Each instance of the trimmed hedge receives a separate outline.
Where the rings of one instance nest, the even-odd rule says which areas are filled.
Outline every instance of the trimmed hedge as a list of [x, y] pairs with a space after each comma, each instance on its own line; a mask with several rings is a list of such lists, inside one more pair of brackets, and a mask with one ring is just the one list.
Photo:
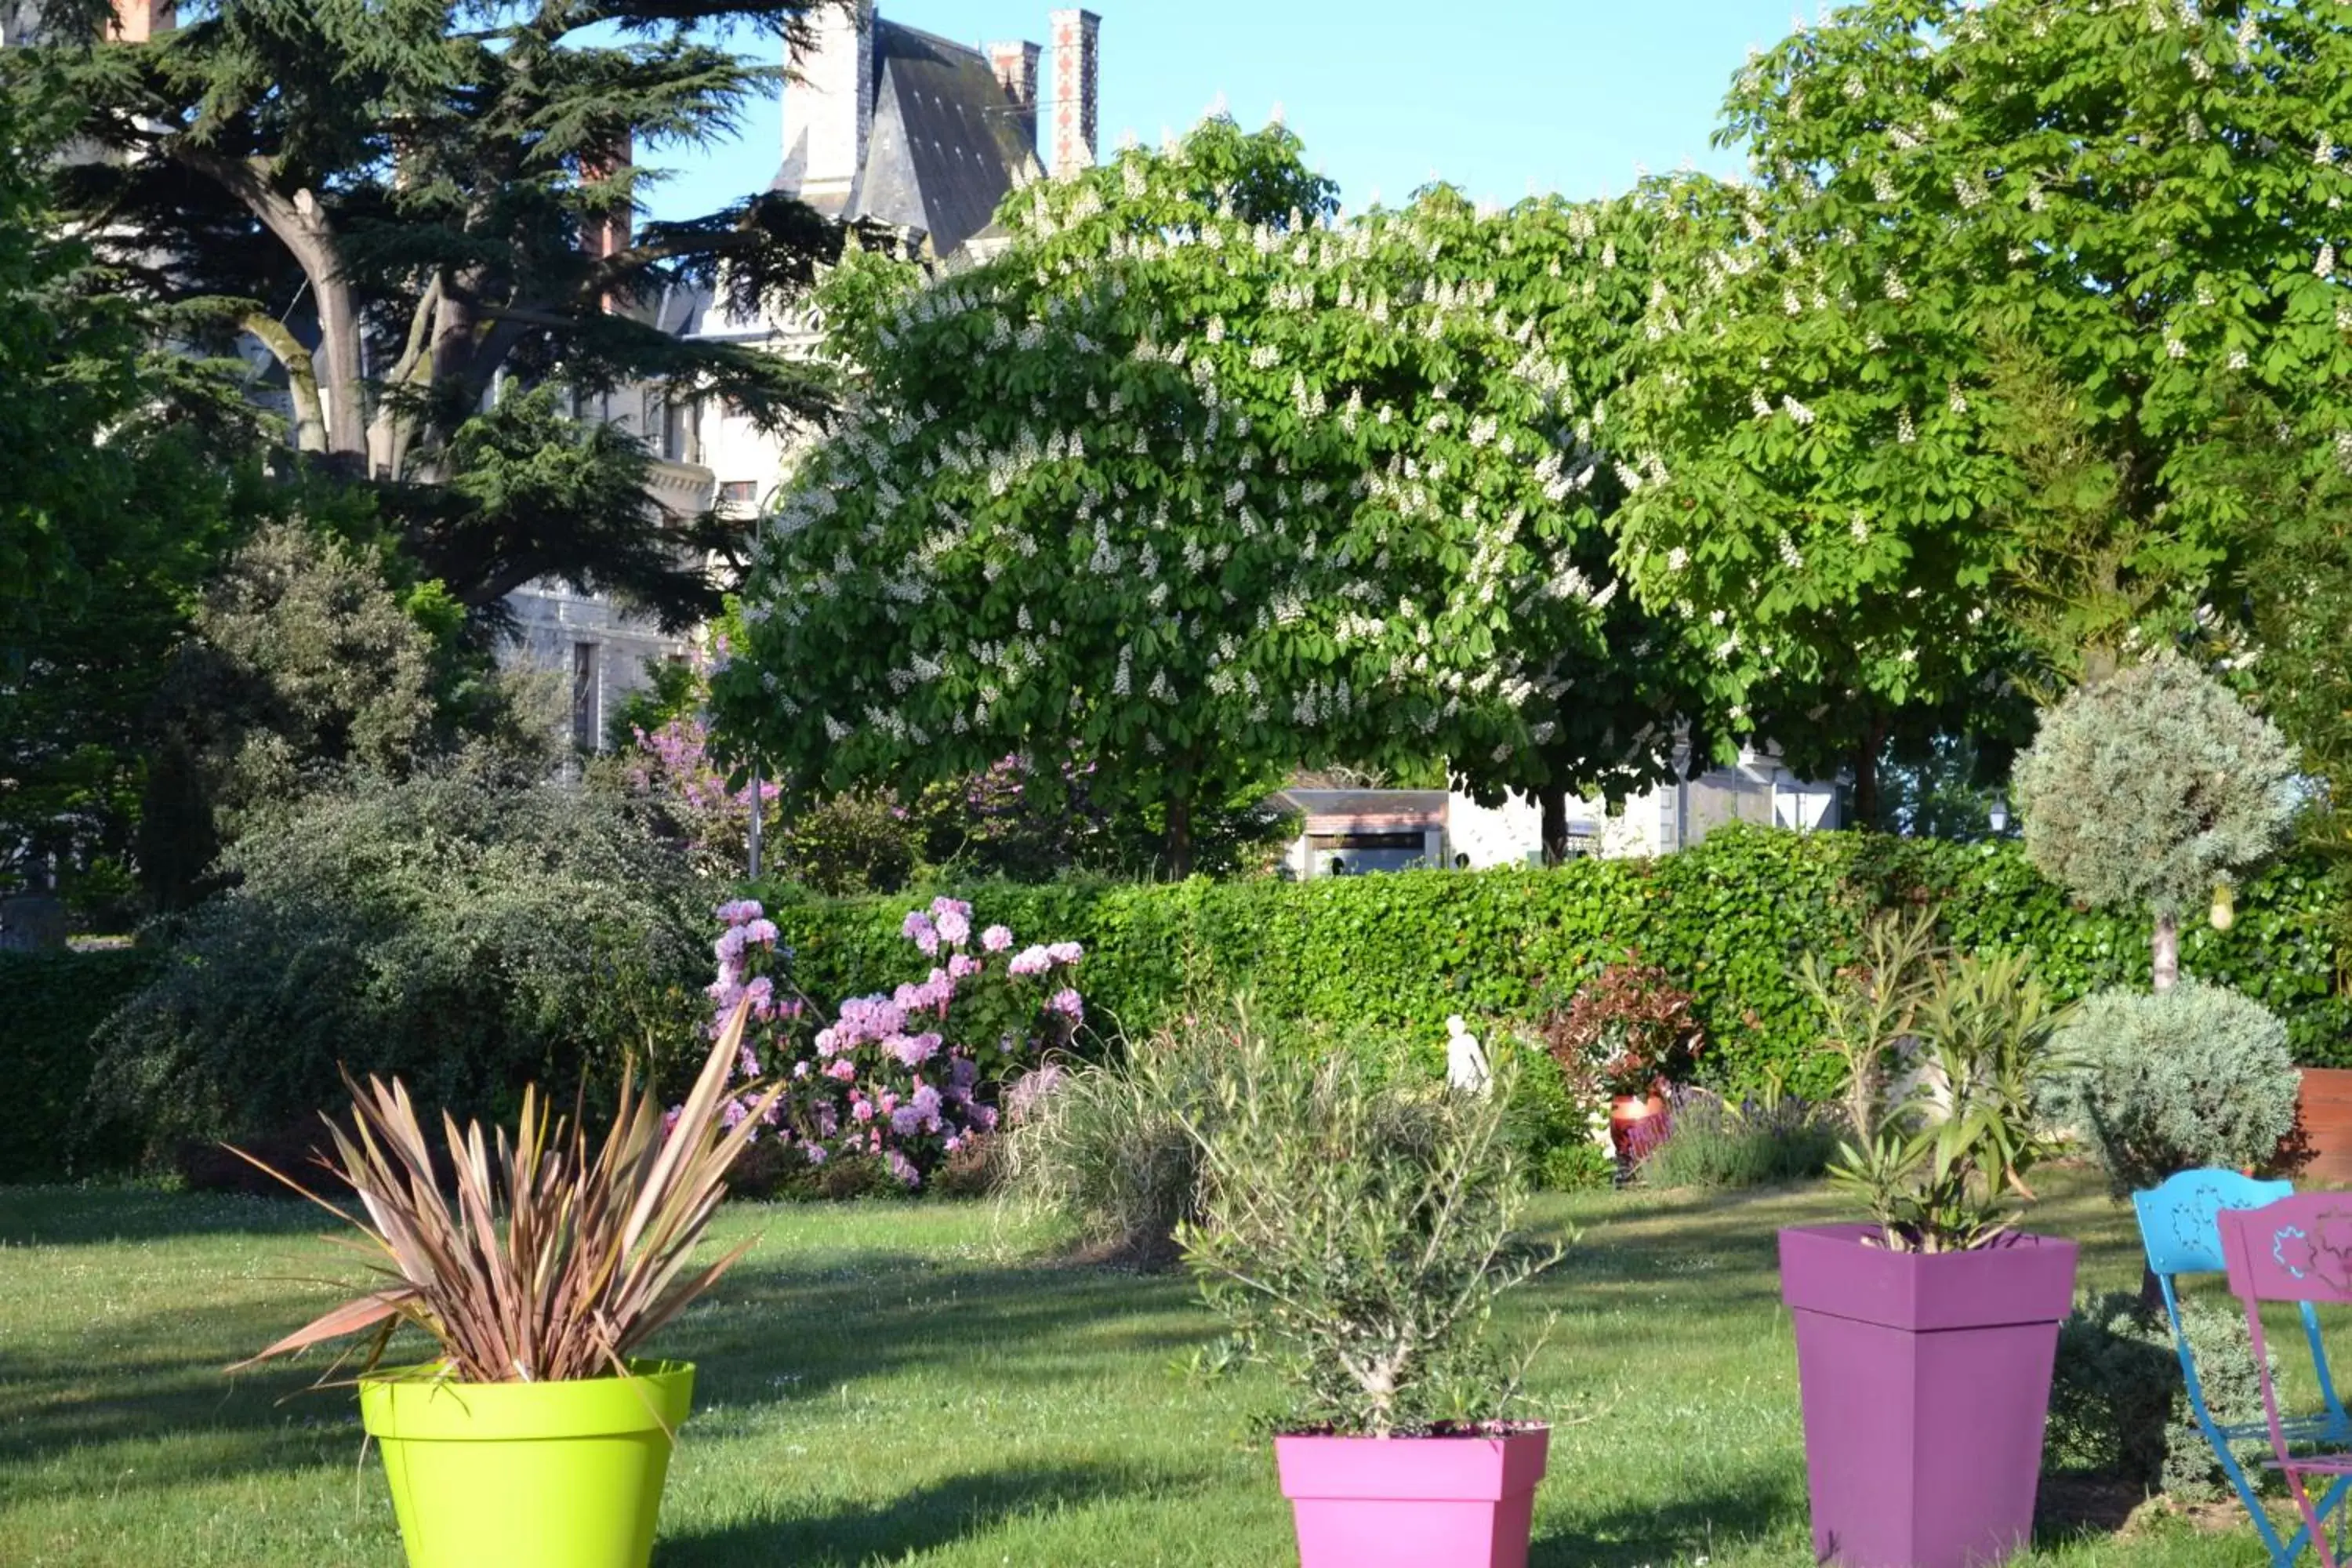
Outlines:
[[[1606, 962], [1635, 951], [1693, 989], [1709, 1037], [1701, 1075], [1737, 1090], [1774, 1076], [1809, 1098], [1832, 1091], [1833, 1066], [1813, 1049], [1817, 1026], [1790, 972], [1801, 950], [1848, 958], [1871, 911], [1925, 900], [1940, 902], [1947, 937], [1962, 949], [2024, 948], [2035, 953], [2045, 979], [2065, 996], [2148, 982], [2147, 926], [2139, 917], [2080, 910], [2030, 867], [2018, 847], [1731, 826], [1681, 853], [1651, 861], [1580, 861], [1559, 868], [1418, 872], [1294, 882], [995, 886], [969, 889], [978, 923], [1009, 923], [1020, 941], [1078, 940], [1088, 950], [1080, 983], [1098, 1028], [1146, 1031], [1209, 989], [1245, 985], [1269, 1015], [1314, 1021], [1336, 1031], [1441, 1046], [1448, 1013], [1491, 1019], [1527, 1017]], [[2298, 1063], [2352, 1066], [2352, 1008], [2336, 991], [2327, 925], [2329, 890], [2316, 867], [2287, 859], [2242, 889], [2233, 931], [2183, 922], [2183, 971], [2256, 996], [2286, 1020]], [[823, 1004], [887, 986], [907, 962], [898, 923], [913, 895], [825, 900], [783, 885], [755, 888], [796, 952], [799, 984]]]
[[104, 1021], [157, 973], [157, 954], [128, 948], [89, 952], [0, 952], [0, 1080], [9, 1087], [0, 1098], [0, 1184], [58, 1179], [130, 1167], [135, 1150], [74, 1147], [75, 1135], [88, 1121], [85, 1103], [100, 1047], [93, 1036]]

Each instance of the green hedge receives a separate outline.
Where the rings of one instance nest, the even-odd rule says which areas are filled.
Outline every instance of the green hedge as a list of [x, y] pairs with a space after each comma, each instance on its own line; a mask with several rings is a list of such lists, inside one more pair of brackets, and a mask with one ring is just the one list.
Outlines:
[[[2030, 868], [2017, 847], [1728, 827], [1693, 849], [1653, 861], [1581, 861], [1551, 870], [1431, 871], [1290, 883], [996, 886], [971, 889], [977, 923], [1006, 922], [1022, 941], [1078, 940], [1088, 950], [1080, 982], [1098, 1026], [1149, 1030], [1208, 987], [1246, 986], [1269, 1014], [1437, 1047], [1453, 1011], [1491, 1020], [1530, 1015], [1545, 997], [1629, 950], [1664, 966], [1696, 992], [1709, 1037], [1705, 1076], [1730, 1087], [1752, 1087], [1775, 1072], [1795, 1091], [1820, 1096], [1832, 1089], [1831, 1064], [1813, 1050], [1814, 1021], [1790, 973], [1796, 954], [1809, 949], [1843, 960], [1872, 910], [1937, 900], [1948, 938], [1965, 949], [2022, 947], [2037, 954], [2045, 978], [2065, 995], [2147, 981], [2147, 931], [2139, 919], [2080, 910]], [[2241, 889], [2235, 929], [2223, 934], [2199, 921], [2182, 934], [2183, 969], [2257, 996], [2286, 1018], [2299, 1062], [2352, 1065], [2352, 1009], [2336, 991], [2326, 926], [2329, 891], [2315, 868], [2291, 859]], [[797, 952], [801, 984], [824, 1005], [906, 978], [912, 955], [898, 933], [911, 895], [833, 900], [771, 885], [757, 889]]]
[[99, 1048], [92, 1037], [101, 1023], [152, 976], [158, 965], [154, 954], [132, 948], [81, 952], [0, 953], [0, 1184], [48, 1180], [128, 1167], [132, 1151], [76, 1147], [77, 1131], [87, 1123], [85, 1104]]

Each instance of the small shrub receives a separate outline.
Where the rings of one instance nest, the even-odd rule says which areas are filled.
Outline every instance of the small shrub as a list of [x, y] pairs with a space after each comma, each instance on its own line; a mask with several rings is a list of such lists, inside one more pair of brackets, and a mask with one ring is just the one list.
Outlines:
[[2088, 1136], [2102, 1156], [2116, 1195], [2151, 1187], [2179, 1171], [2206, 1166], [2243, 1169], [2266, 1163], [2293, 1126], [2299, 1082], [2282, 1021], [2259, 1003], [2233, 991], [2185, 977], [2168, 993], [2105, 990], [2084, 1001], [2059, 1038], [2060, 1050], [2079, 1064], [2053, 1086], [2051, 1115]]
[[1062, 1220], [1084, 1252], [1102, 1260], [1153, 1269], [1174, 1264], [1178, 1226], [1201, 1219], [1202, 1157], [1197, 1137], [1217, 1136], [1221, 1085], [1235, 1072], [1242, 1035], [1234, 1027], [1196, 1024], [1167, 1027], [1129, 1046], [1123, 1059], [1097, 1066], [1052, 1066], [1025, 1080], [999, 1147], [1000, 1166], [1008, 1194]]
[[1559, 1249], [1528, 1249], [1516, 1234], [1528, 1197], [1523, 1168], [1507, 1131], [1507, 1087], [1486, 1096], [1411, 1083], [1378, 1086], [1351, 1058], [1286, 1050], [1239, 1018], [1230, 1024], [1232, 1071], [1222, 1078], [1212, 1121], [1191, 1123], [1205, 1178], [1200, 1219], [1180, 1226], [1179, 1242], [1209, 1304], [1231, 1323], [1239, 1354], [1280, 1372], [1293, 1394], [1283, 1429], [1372, 1436], [1421, 1433], [1496, 1420], [1516, 1398], [1525, 1363], [1507, 1360], [1487, 1336], [1497, 1298], [1557, 1261]]
[[625, 1056], [664, 1077], [688, 1065], [658, 1053], [702, 1027], [700, 900], [682, 868], [625, 805], [595, 792], [456, 771], [355, 788], [309, 801], [280, 831], [247, 837], [226, 858], [241, 884], [188, 914], [153, 979], [105, 1025], [87, 1110], [100, 1129], [123, 1127], [153, 1163], [172, 1160], [184, 1145], [275, 1135], [340, 1099], [340, 1070], [404, 1078], [422, 1100], [465, 1116], [508, 1116], [529, 1082], [613, 1081]]
[[997, 1126], [999, 1079], [1067, 1044], [1084, 1016], [1083, 1000], [1071, 983], [1084, 953], [1077, 943], [1034, 944], [1018, 952], [1009, 927], [976, 925], [970, 904], [940, 896], [902, 916], [901, 931], [925, 980], [901, 983], [891, 992], [843, 1000], [830, 1022], [819, 1016], [792, 982], [791, 952], [757, 900], [733, 900], [716, 910], [725, 929], [715, 945], [719, 973], [709, 992], [722, 1019], [740, 1001], [751, 1008], [736, 1073], [751, 1086], [733, 1089], [729, 1115], [740, 1115], [764, 1074], [788, 1083], [788, 1091], [768, 1101], [772, 1141], [791, 1143], [807, 1165], [822, 1165], [839, 1156], [878, 1160], [905, 1187], [915, 1187]]
[[1787, 1096], [1732, 1103], [1709, 1090], [1692, 1089], [1676, 1093], [1670, 1107], [1664, 1139], [1639, 1161], [1636, 1177], [1645, 1184], [1659, 1187], [1736, 1188], [1790, 1183], [1821, 1176], [1837, 1152], [1841, 1133], [1836, 1119], [1798, 1097]]
[[1704, 1040], [1690, 992], [1677, 985], [1663, 967], [1630, 961], [1609, 965], [1578, 989], [1566, 1008], [1548, 1016], [1542, 1026], [1547, 1047], [1571, 1087], [1586, 1096], [1646, 1096], [1689, 1078]]
[[2021, 955], [1996, 952], [1936, 963], [1916, 1014], [1916, 1040], [1897, 1085], [1868, 1118], [1874, 1135], [1845, 1146], [1830, 1170], [1833, 1182], [1866, 1205], [1885, 1247], [1927, 1254], [1990, 1246], [2016, 1222], [2018, 1202], [2032, 1198], [2024, 1175], [2060, 1146], [2037, 1120], [2036, 1102], [2059, 1063], [2053, 1042], [2065, 1015]]
[[[2046, 1474], [2090, 1474], [2121, 1479], [2185, 1501], [2210, 1500], [2225, 1495], [2226, 1479], [2193, 1418], [2166, 1317], [2136, 1294], [2114, 1293], [2089, 1300], [2062, 1324], [2054, 1365], [2043, 1466]], [[2224, 1425], [2262, 1419], [2259, 1380], [2242, 1314], [2233, 1304], [2183, 1300], [2182, 1320], [2210, 1408]], [[2251, 1475], [2258, 1475], [2267, 1447], [2259, 1438], [2240, 1445], [2237, 1457]]]
[[112, 1171], [135, 1162], [136, 1148], [76, 1143], [100, 1047], [95, 1035], [108, 1016], [154, 976], [157, 955], [144, 948], [89, 952], [0, 952], [0, 996], [5, 997], [5, 1022], [0, 1025], [0, 1078], [10, 1089], [0, 1100], [0, 1184], [42, 1181]]

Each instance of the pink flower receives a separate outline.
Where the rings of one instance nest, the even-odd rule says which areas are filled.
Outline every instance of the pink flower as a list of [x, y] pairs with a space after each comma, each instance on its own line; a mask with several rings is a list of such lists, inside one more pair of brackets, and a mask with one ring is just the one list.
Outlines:
[[854, 1120], [861, 1123], [870, 1121], [876, 1114], [876, 1107], [870, 1102], [861, 1098], [854, 1101], [851, 1108], [851, 1113]]
[[856, 1078], [856, 1066], [848, 1058], [838, 1058], [824, 1069], [825, 1075], [839, 1082], [847, 1082]]
[[957, 952], [950, 957], [948, 966], [948, 974], [954, 979], [964, 979], [979, 973], [982, 966], [981, 961], [964, 953]]
[[950, 945], [960, 945], [970, 939], [971, 928], [968, 913], [961, 908], [950, 908], [938, 913], [936, 917], [936, 928], [940, 938]]
[[1016, 977], [1024, 977], [1043, 973], [1052, 966], [1052, 960], [1047, 949], [1041, 945], [1034, 945], [1014, 955], [1008, 963], [1007, 973]]
[[1013, 936], [1009, 928], [1001, 924], [989, 926], [982, 934], [982, 946], [990, 952], [1003, 952], [1013, 945]]
[[1063, 942], [1051, 944], [1046, 950], [1047, 955], [1056, 964], [1076, 964], [1084, 956], [1081, 945], [1074, 942]]
[[1046, 1003], [1047, 1010], [1065, 1016], [1075, 1024], [1084, 1018], [1084, 1008], [1081, 997], [1076, 990], [1065, 987], [1055, 994]]

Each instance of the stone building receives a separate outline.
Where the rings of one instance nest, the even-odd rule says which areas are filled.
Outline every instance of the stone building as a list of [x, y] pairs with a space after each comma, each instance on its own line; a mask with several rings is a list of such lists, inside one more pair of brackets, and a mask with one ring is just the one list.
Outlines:
[[[1097, 153], [1099, 18], [1084, 9], [1050, 12], [1047, 46], [1024, 40], [966, 45], [880, 16], [871, 0], [821, 12], [808, 47], [794, 52], [783, 97], [782, 163], [770, 186], [839, 220], [876, 220], [919, 235], [945, 267], [990, 252], [997, 207], [1014, 187], [1050, 173], [1091, 165]], [[657, 385], [621, 391], [581, 411], [639, 433], [656, 453], [657, 500], [680, 515], [712, 508], [750, 521], [771, 504], [806, 433], [768, 430], [720, 402], [668, 403]], [[535, 584], [509, 601], [522, 637], [520, 658], [572, 673], [573, 736], [592, 747], [603, 737], [608, 708], [642, 681], [647, 659], [684, 656], [685, 647], [598, 595], [581, 595], [559, 584]], [[792, 357], [814, 353], [822, 325], [804, 307], [736, 315], [710, 289], [677, 289], [654, 306], [656, 324], [684, 338], [745, 344]]]

